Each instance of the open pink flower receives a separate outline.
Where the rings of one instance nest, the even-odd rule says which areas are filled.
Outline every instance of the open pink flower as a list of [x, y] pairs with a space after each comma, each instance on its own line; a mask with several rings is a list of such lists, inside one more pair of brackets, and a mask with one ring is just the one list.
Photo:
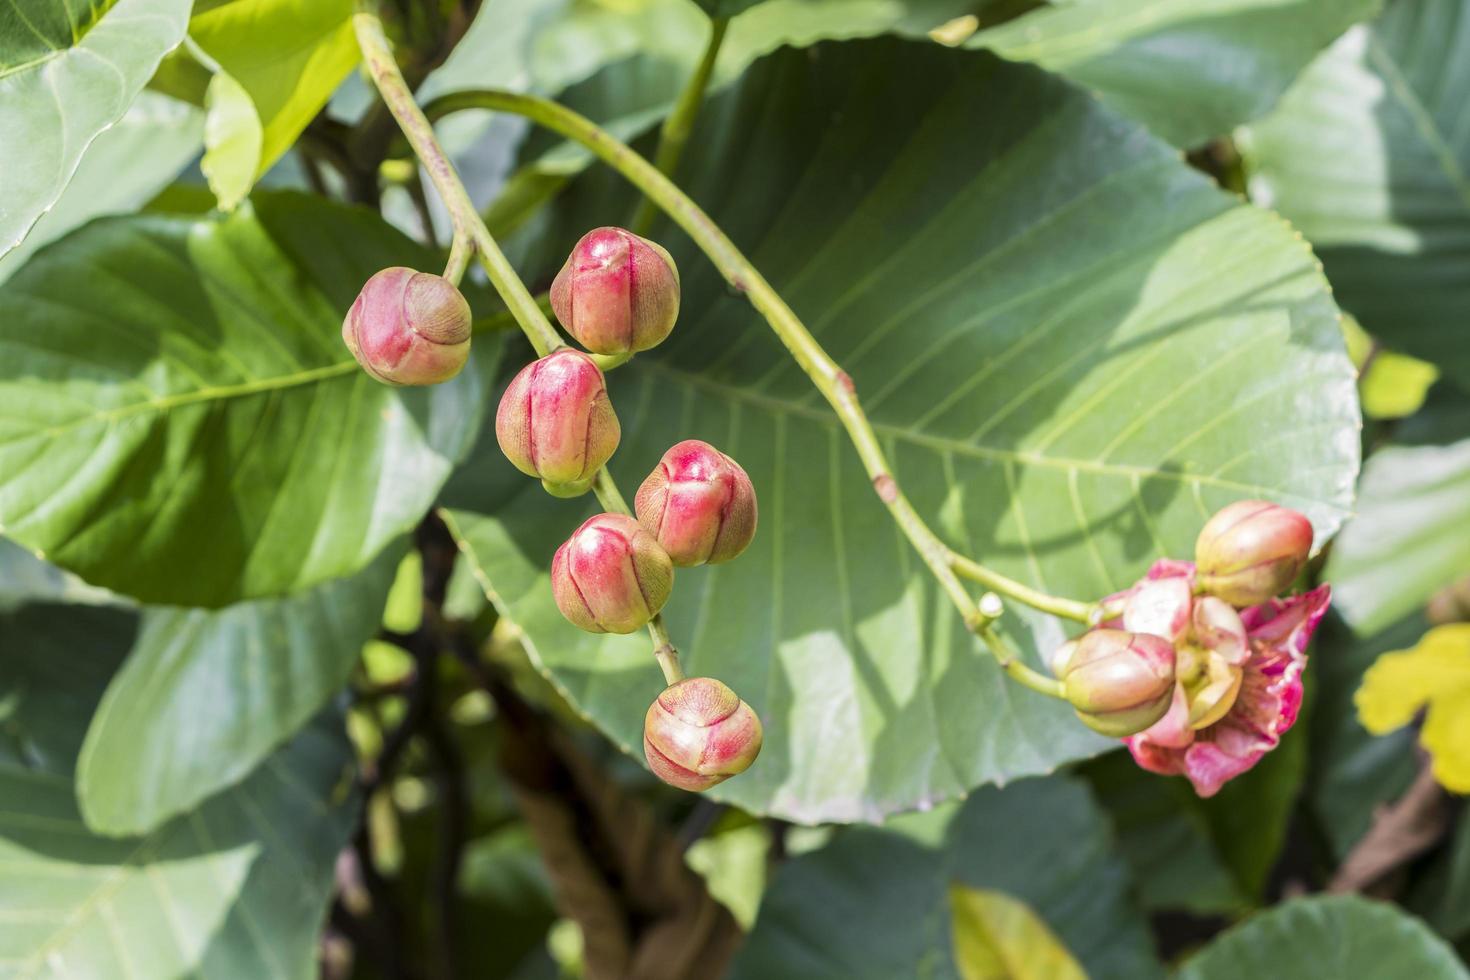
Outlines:
[[[1306, 646], [1330, 603], [1330, 586], [1323, 585], [1304, 594], [1277, 599], [1239, 611], [1239, 623], [1245, 629], [1249, 650], [1243, 658], [1231, 652], [1230, 642], [1210, 641], [1217, 667], [1222, 659], [1239, 674], [1228, 709], [1218, 690], [1201, 683], [1186, 691], [1186, 681], [1180, 679], [1170, 711], [1151, 728], [1124, 740], [1138, 765], [1159, 774], [1187, 776], [1201, 798], [1215, 795], [1224, 783], [1254, 766], [1295, 722], [1302, 699], [1301, 674], [1306, 665]], [[1196, 569], [1192, 563], [1165, 559], [1155, 563], [1143, 580], [1108, 601], [1124, 600], [1125, 613], [1120, 621], [1130, 630], [1150, 632], [1150, 622], [1174, 631], [1168, 638], [1183, 643], [1178, 626], [1189, 614], [1170, 606], [1169, 597], [1187, 594], [1175, 584], [1182, 579], [1193, 593]], [[1210, 615], [1201, 616], [1204, 599], [1192, 599], [1197, 635]], [[1215, 699], [1216, 707], [1198, 702], [1200, 692]], [[1209, 612], [1219, 615], [1217, 605]]]

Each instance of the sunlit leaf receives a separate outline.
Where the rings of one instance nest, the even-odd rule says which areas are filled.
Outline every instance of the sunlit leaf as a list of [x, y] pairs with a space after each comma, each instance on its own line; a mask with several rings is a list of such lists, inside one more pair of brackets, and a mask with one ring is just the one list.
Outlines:
[[[956, 547], [1036, 586], [1084, 599], [1123, 588], [1160, 555], [1187, 556], [1207, 515], [1235, 498], [1270, 497], [1307, 512], [1324, 540], [1344, 519], [1358, 465], [1358, 421], [1354, 381], [1328, 293], [1311, 254], [1282, 222], [1220, 192], [1163, 144], [1074, 88], [1031, 67], [927, 43], [870, 40], [773, 55], [706, 108], [691, 144], [688, 186], [851, 375], [899, 479], [918, 511]], [[679, 571], [666, 617], [691, 673], [720, 676], [756, 708], [765, 726], [765, 750], [755, 767], [710, 792], [744, 807], [806, 821], [871, 819], [1094, 753], [1111, 744], [1084, 731], [1065, 706], [1010, 684], [962, 625], [886, 512], [832, 412], [755, 311], [667, 224], [652, 233], [674, 250], [685, 284], [682, 318], [670, 340], [609, 376], [624, 435], [611, 470], [629, 495], [671, 443], [695, 436], [733, 454], [753, 477], [762, 517], [752, 548], [733, 563]], [[487, 473], [449, 498], [458, 532], [500, 611], [521, 626], [531, 655], [594, 722], [631, 753], [640, 754], [642, 716], [661, 686], [645, 637], [594, 637], [571, 628], [553, 606], [546, 571], [552, 553], [591, 505], [555, 502], [497, 458], [493, 444], [478, 453]], [[573, 189], [527, 266], [554, 270], [581, 232], [627, 213], [632, 197], [621, 183], [595, 170]], [[1065, 638], [1061, 625], [1012, 609], [1004, 627], [1032, 658]]]
[[182, 41], [190, 0], [117, 0], [108, 4], [77, 3], [66, 0], [13, 0], [0, 8], [0, 174], [4, 174], [4, 192], [0, 199], [0, 256], [20, 243], [37, 219], [55, 204], [75, 172], [85, 150], [99, 134], [121, 118], [164, 55]]
[[339, 324], [363, 281], [384, 266], [430, 267], [438, 261], [366, 211], [284, 193], [227, 216], [134, 216], [97, 221], [38, 255], [0, 289], [0, 525], [5, 533], [87, 580], [153, 603], [215, 606], [302, 589], [357, 571], [419, 520], [474, 437], [486, 400], [480, 370], [493, 369], [498, 337], [476, 341], [480, 354], [455, 381], [428, 389], [393, 389], [362, 373], [341, 341]]

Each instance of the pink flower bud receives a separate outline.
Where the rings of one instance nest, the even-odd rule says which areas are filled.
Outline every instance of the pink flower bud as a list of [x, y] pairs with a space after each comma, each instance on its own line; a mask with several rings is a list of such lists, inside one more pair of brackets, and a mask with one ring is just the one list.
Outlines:
[[541, 478], [549, 493], [570, 498], [585, 492], [598, 471], [614, 453], [620, 440], [620, 426], [609, 400], [602, 371], [585, 353], [562, 348], [526, 366], [514, 378], [501, 399], [496, 418], [496, 434], [503, 453], [521, 472]]
[[1086, 725], [1105, 735], [1122, 737], [1143, 731], [1160, 719], [1168, 709], [1174, 693], [1175, 650], [1168, 641], [1158, 636], [1111, 629], [1096, 629], [1081, 636], [1061, 674], [1066, 698]]
[[711, 677], [685, 679], [665, 689], [650, 707], [645, 719], [644, 751], [651, 770], [670, 786], [697, 793], [746, 770], [759, 754], [764, 733], [759, 718], [727, 685]]
[[469, 356], [472, 321], [469, 305], [454, 284], [439, 276], [403, 267], [391, 267], [374, 274], [365, 284], [343, 321], [342, 340], [362, 367], [377, 380], [394, 385], [430, 385], [449, 380], [463, 368]]
[[1290, 585], [1308, 559], [1313, 539], [1313, 529], [1307, 518], [1298, 512], [1265, 501], [1253, 500], [1234, 503], [1217, 512], [1202, 529], [1196, 543], [1196, 559], [1200, 586], [1206, 591], [1242, 608], [1267, 602]]
[[728, 561], [739, 555], [751, 542], [757, 526], [757, 502], [752, 482], [739, 463], [700, 440], [686, 440], [671, 447], [640, 487], [635, 498], [635, 509], [641, 523], [657, 538], [676, 566], [684, 567]]
[[585, 521], [554, 554], [551, 570], [553, 593], [559, 609], [570, 622], [587, 632], [628, 634], [644, 626], [658, 613], [672, 592], [673, 566], [664, 550], [632, 517], [604, 512]]
[[549, 300], [558, 319], [573, 337], [590, 351], [605, 354], [632, 353], [647, 350], [662, 342], [672, 330], [680, 308], [680, 280], [671, 256], [663, 247], [620, 228], [596, 228], [583, 236], [552, 283]]

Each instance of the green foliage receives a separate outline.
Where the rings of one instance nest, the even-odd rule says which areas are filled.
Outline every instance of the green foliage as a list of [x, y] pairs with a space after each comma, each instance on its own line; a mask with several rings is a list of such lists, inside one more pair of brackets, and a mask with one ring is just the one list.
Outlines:
[[1355, 28], [1307, 71], [1272, 116], [1250, 131], [1246, 145], [1253, 194], [1297, 224], [1317, 247], [1341, 303], [1368, 331], [1395, 348], [1438, 364], [1463, 384], [1470, 380], [1470, 345], [1465, 344], [1465, 310], [1470, 301], [1470, 278], [1464, 275], [1463, 241], [1470, 232], [1470, 130], [1464, 126], [1463, 70], [1470, 57], [1470, 3], [1465, 0], [1397, 0], [1371, 26]]
[[1446, 528], [1470, 526], [1470, 441], [1470, 437], [1447, 445], [1387, 446], [1374, 453], [1365, 467], [1359, 489], [1356, 518], [1335, 543], [1324, 577], [1335, 584], [1335, 607], [1360, 635], [1371, 636], [1424, 604], [1433, 593], [1470, 569], [1470, 536], [1444, 533]]
[[78, 763], [77, 788], [83, 814], [90, 829], [113, 837], [142, 834], [248, 775], [265, 758], [296, 734], [343, 686], [366, 641], [375, 635], [401, 548], [390, 547], [355, 578], [332, 581], [288, 598], [239, 603], [218, 611], [156, 607], [144, 610], [139, 634], [129, 658], [108, 688], [90, 725]]
[[189, 0], [120, 0], [101, 6], [56, 0], [23, 3], [10, 2], [0, 13], [0, 169], [4, 176], [4, 200], [0, 204], [0, 256], [17, 246], [40, 216], [57, 202], [91, 141], [122, 117], [164, 55], [183, 39]]
[[1186, 148], [1223, 134], [1270, 109], [1303, 67], [1348, 27], [1378, 11], [1384, 0], [1076, 0], [1043, 5], [1029, 14], [977, 34], [966, 44], [990, 49], [1009, 59], [1036, 63], [1097, 92], [1106, 104], [1144, 123], [1163, 138]]
[[1460, 980], [1470, 974], [1444, 943], [1420, 922], [1388, 905], [1353, 897], [1340, 896], [1294, 900], [1252, 918], [1214, 941], [1175, 973], [1176, 980], [1231, 980], [1242, 977], [1291, 977], [1295, 980], [1400, 980], [1410, 976], [1426, 980]]
[[[1333, 307], [1311, 257], [1277, 220], [1234, 203], [1180, 163], [1173, 152], [1067, 85], [983, 54], [888, 41], [830, 45], [769, 58], [705, 111], [690, 154], [691, 188], [851, 375], [909, 496], [959, 549], [984, 555], [998, 570], [1057, 593], [1096, 598], [1128, 585], [1159, 554], [1186, 556], [1207, 514], [1237, 497], [1275, 496], [1308, 513], [1325, 536], [1342, 520], [1356, 466], [1357, 402]], [[872, 534], [888, 520], [829, 410], [746, 305], [679, 239], [666, 235], [683, 270], [684, 308], [674, 337], [609, 377], [625, 433], [611, 472], [631, 488], [677, 438], [701, 437], [742, 461], [761, 497], [762, 525], [749, 552], [732, 564], [679, 573], [667, 617], [691, 673], [722, 677], [759, 711], [767, 734], [762, 763], [712, 795], [802, 821], [864, 819], [958, 794], [985, 780], [1043, 771], [1106, 745], [1069, 722], [1065, 707], [1010, 686], [955, 618], [936, 614], [942, 600], [897, 532]], [[532, 654], [617, 743], [636, 746], [643, 711], [659, 689], [641, 638], [592, 637], [568, 627], [551, 604], [545, 570], [552, 552], [580, 517], [501, 467], [474, 496], [450, 495], [460, 532], [503, 612], [524, 630]], [[567, 198], [559, 229], [542, 233], [547, 265], [577, 237], [570, 230], [617, 220], [629, 203], [621, 186], [591, 179]], [[1017, 611], [1004, 621], [1033, 658], [1063, 639], [1056, 623]], [[1026, 107], [979, 130], [966, 121], [975, 102]], [[1240, 256], [1225, 267], [1201, 258], [1217, 248]]]
[[911, 832], [902, 820], [890, 829], [855, 828], [840, 832], [826, 847], [786, 862], [770, 885], [754, 929], [730, 972], [733, 980], [786, 975], [810, 978], [959, 977], [952, 957], [950, 885], [993, 891], [1025, 904], [1095, 980], [1147, 980], [1161, 975], [1139, 916], [1128, 897], [1127, 871], [1114, 855], [1108, 821], [1079, 782], [1057, 777], [1023, 781], [1003, 790], [987, 788], [945, 812], [937, 840], [923, 822]]
[[127, 652], [136, 628], [136, 615], [124, 610], [40, 604], [2, 618], [7, 654], [0, 662], [0, 690], [5, 691], [5, 737], [0, 743], [0, 866], [5, 884], [0, 909], [0, 971], [7, 976], [49, 978], [136, 976], [306, 977], [314, 970], [318, 931], [330, 893], [334, 860], [350, 829], [354, 809], [347, 747], [338, 720], [328, 714], [268, 760], [250, 779], [143, 836], [111, 841], [92, 834], [82, 822], [72, 784], [74, 763], [94, 707]]
[[953, 886], [950, 893], [956, 966], [964, 980], [1085, 980], [1086, 975], [1046, 926], [1025, 904], [998, 892]]
[[150, 602], [214, 607], [314, 585], [361, 569], [391, 540], [414, 526], [474, 437], [486, 396], [478, 370], [493, 369], [495, 342], [482, 345], [480, 366], [433, 390], [390, 390], [363, 374], [340, 341], [340, 320], [363, 279], [392, 264], [430, 264], [426, 255], [369, 213], [288, 195], [264, 198], [231, 217], [140, 216], [96, 222], [30, 262], [0, 293], [0, 343], [9, 351], [0, 368], [0, 521], [7, 533], [91, 581]]

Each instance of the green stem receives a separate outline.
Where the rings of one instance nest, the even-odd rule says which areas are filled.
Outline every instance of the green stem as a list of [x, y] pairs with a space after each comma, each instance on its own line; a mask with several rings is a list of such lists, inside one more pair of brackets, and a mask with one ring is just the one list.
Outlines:
[[993, 590], [1004, 594], [1044, 612], [1083, 623], [1089, 623], [1096, 607], [1092, 604], [1050, 595], [1001, 574], [963, 555], [951, 553], [949, 557], [951, 565], [959, 575]]
[[460, 284], [469, 262], [475, 251], [474, 243], [471, 238], [455, 235], [451, 243], [451, 247], [443, 277], [448, 280], [456, 286]]
[[454, 238], [452, 249], [472, 246], [486, 273], [538, 353], [542, 356], [562, 345], [561, 337], [545, 316], [485, 226], [449, 158], [440, 145], [428, 119], [417, 104], [397, 64], [378, 13], [379, 0], [355, 0], [353, 25], [366, 68], [379, 92], [429, 176], [450, 215]]
[[[378, 12], [380, 0], [355, 0], [353, 25], [370, 77], [431, 179], [451, 217], [454, 235], [447, 275], [457, 267], [461, 275], [471, 253], [477, 254], [491, 281], [512, 315], [541, 357], [564, 344], [540, 303], [529, 291], [494, 240], [434, 133], [430, 122], [415, 100], [393, 56]], [[670, 685], [683, 678], [677, 654], [660, 614], [648, 624], [656, 659]], [[605, 467], [594, 477], [594, 492], [607, 510], [631, 516], [631, 510]]]
[[[729, 22], [729, 18], [719, 17], [712, 20], [710, 37], [703, 55], [661, 128], [660, 141], [655, 153], [654, 164], [661, 173], [672, 178], [680, 161], [692, 130], [694, 121], [702, 105]], [[633, 220], [631, 228], [635, 234], [646, 235], [659, 210], [653, 199], [645, 195]]]
[[[490, 109], [520, 115], [582, 145], [624, 177], [675, 221], [707, 255], [733, 289], [747, 297], [832, 407], [857, 450], [877, 494], [960, 613], [965, 625], [985, 641], [1002, 668], [1032, 689], [1059, 696], [1059, 687], [1009, 654], [990, 625], [995, 618], [980, 610], [955, 572], [953, 552], [930, 529], [903, 495], [869, 420], [859, 405], [855, 384], [818, 343], [787, 304], [707, 214], [652, 164], [594, 123], [554, 101], [529, 95], [494, 90], [475, 90], [450, 93], [431, 101], [423, 110], [433, 121], [461, 109]], [[1012, 596], [1022, 603], [1040, 593], [1027, 589], [1028, 594]], [[999, 590], [1011, 580], [992, 576]]]

